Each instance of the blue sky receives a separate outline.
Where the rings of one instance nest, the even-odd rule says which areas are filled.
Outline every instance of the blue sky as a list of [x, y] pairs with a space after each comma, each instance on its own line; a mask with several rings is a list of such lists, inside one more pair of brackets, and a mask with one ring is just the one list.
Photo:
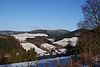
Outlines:
[[83, 16], [81, 9], [81, 5], [84, 4], [85, 0], [0, 0], [0, 30], [7, 30], [26, 31], [40, 28], [45, 29], [61, 29], [72, 30], [70, 31], [77, 29], [77, 23], [83, 18], [82, 14]]

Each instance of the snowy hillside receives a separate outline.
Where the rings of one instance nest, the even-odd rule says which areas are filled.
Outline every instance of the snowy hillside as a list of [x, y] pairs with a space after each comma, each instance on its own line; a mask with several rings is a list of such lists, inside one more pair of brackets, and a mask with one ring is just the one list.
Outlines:
[[34, 48], [36, 53], [40, 55], [41, 56], [42, 56], [47, 52], [39, 48], [35, 45], [31, 43], [21, 43], [22, 47], [28, 51], [29, 50], [32, 48]]
[[[78, 38], [76, 37], [69, 38], [65, 38], [61, 40], [54, 42], [54, 39], [50, 39], [46, 38], [47, 40], [51, 41], [51, 44], [44, 42], [46, 43], [40, 44], [39, 43], [40, 47], [38, 47], [33, 43], [35, 42], [32, 43], [26, 42], [26, 39], [29, 38], [35, 38], [37, 36], [44, 37], [48, 37], [48, 35], [46, 34], [40, 33], [36, 34], [22, 33], [23, 34], [11, 35], [13, 36], [20, 41], [20, 43], [24, 49], [28, 50], [27, 51], [31, 49], [32, 48], [34, 48], [36, 52], [39, 56], [42, 56], [46, 54], [47, 53], [49, 53], [48, 50], [51, 51], [53, 48], [57, 54], [57, 52], [64, 53], [65, 51], [65, 49], [63, 48], [58, 49], [60, 50], [57, 49], [56, 51], [56, 48], [60, 48], [53, 45], [54, 44], [61, 45], [62, 46], [66, 46], [68, 43], [68, 41], [71, 41], [71, 45], [74, 46], [76, 45], [77, 41]], [[39, 41], [38, 39], [37, 43]]]
[[27, 37], [28, 38], [35, 38], [37, 36], [41, 36], [48, 37], [48, 35], [46, 34], [41, 33], [33, 34], [26, 33], [22, 33], [22, 34], [15, 35], [11, 35], [13, 36], [21, 42], [25, 41]]
[[71, 44], [72, 46], [76, 46], [78, 38], [77, 37], [73, 37], [69, 39], [72, 43]]
[[71, 44], [72, 46], [76, 46], [76, 45], [78, 38], [77, 37], [74, 37], [70, 38], [65, 38], [61, 40], [54, 42], [54, 44], [57, 44], [62, 46], [66, 46], [68, 44], [68, 40], [69, 41], [73, 42]]
[[24, 49], [28, 50], [27, 51], [31, 49], [32, 48], [34, 48], [36, 52], [39, 56], [42, 56], [47, 52], [39, 48], [34, 44], [26, 42], [25, 43], [26, 38], [36, 38], [34, 37], [39, 36], [43, 37], [41, 36], [47, 37], [48, 35], [40, 33], [36, 34], [22, 33], [24, 34], [12, 35], [13, 36], [20, 41], [20, 43]]

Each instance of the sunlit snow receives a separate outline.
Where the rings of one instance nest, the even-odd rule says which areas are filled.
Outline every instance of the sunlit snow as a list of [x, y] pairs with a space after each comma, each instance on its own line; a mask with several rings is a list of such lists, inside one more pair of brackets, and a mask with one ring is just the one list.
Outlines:
[[76, 45], [78, 38], [77, 37], [73, 37], [71, 38], [65, 38], [61, 40], [54, 42], [54, 44], [57, 44], [62, 46], [66, 46], [68, 43], [68, 41], [71, 41], [71, 45], [73, 46], [77, 46]]

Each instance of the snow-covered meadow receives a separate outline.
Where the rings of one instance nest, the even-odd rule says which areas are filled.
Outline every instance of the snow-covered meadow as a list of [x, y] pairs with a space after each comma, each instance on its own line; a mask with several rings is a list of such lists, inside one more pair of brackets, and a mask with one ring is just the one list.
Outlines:
[[26, 40], [26, 38], [35, 38], [36, 36], [40, 36], [43, 37], [41, 36], [48, 37], [48, 35], [43, 33], [32, 34], [26, 33], [21, 33], [23, 34], [11, 35], [13, 36], [21, 42]]
[[63, 46], [67, 46], [69, 40], [70, 42], [71, 40], [71, 45], [74, 46], [76, 46], [78, 38], [77, 37], [74, 37], [70, 38], [65, 38], [61, 40], [54, 42], [54, 44], [57, 44]]

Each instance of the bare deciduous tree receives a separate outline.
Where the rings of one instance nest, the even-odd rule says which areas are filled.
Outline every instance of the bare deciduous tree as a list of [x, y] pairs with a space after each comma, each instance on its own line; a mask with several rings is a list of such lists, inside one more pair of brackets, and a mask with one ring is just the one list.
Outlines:
[[93, 29], [99, 26], [100, 26], [100, 0], [87, 0], [86, 4], [82, 6], [82, 10], [84, 15], [84, 19], [77, 25], [81, 28]]
[[88, 56], [90, 56], [97, 53], [98, 52], [100, 52], [100, 48], [99, 50], [100, 46], [100, 0], [87, 0], [85, 4], [85, 5], [82, 6], [82, 10], [84, 15], [84, 19], [81, 21], [79, 22], [81, 23], [78, 23], [79, 28], [85, 29], [89, 29], [86, 31], [82, 31], [81, 33], [81, 37], [79, 38], [80, 40], [79, 44], [80, 44], [81, 49], [83, 52], [84, 53], [89, 55], [87, 55], [89, 58], [87, 60], [91, 57]]

